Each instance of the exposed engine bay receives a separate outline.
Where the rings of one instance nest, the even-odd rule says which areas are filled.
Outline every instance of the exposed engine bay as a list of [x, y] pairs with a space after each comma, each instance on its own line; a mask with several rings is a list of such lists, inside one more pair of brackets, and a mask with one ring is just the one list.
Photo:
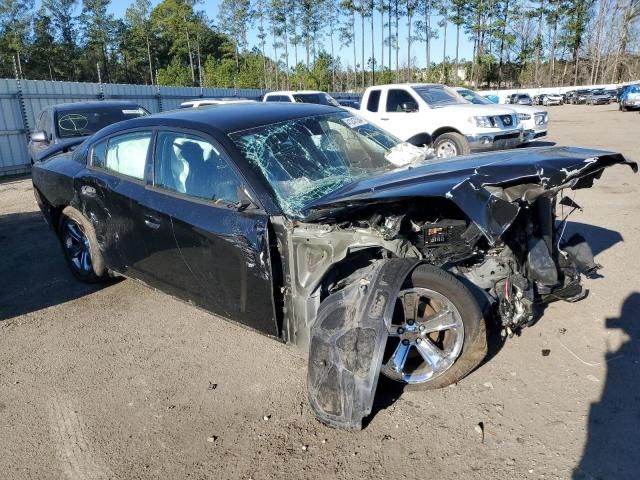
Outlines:
[[[370, 229], [377, 232], [387, 241], [406, 239], [416, 248], [422, 260], [444, 269], [465, 280], [465, 284], [477, 290], [479, 301], [487, 307], [493, 307], [506, 333], [510, 335], [535, 321], [534, 304], [557, 300], [576, 301], [588, 295], [579, 282], [581, 274], [592, 275], [601, 267], [595, 263], [590, 246], [579, 233], [567, 238], [563, 237], [567, 220], [572, 211], [581, 208], [568, 197], [564, 197], [558, 202], [556, 195], [540, 197], [521, 210], [513, 223], [498, 241], [492, 245], [477, 226], [449, 202], [429, 202], [428, 206], [419, 202], [409, 205], [394, 205], [383, 208], [365, 219], [340, 224], [341, 229]], [[561, 210], [560, 217], [555, 210]]]

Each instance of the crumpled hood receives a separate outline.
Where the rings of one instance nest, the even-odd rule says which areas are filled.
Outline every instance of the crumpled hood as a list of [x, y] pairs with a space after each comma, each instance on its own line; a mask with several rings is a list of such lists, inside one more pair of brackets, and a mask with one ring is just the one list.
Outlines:
[[304, 210], [307, 221], [328, 219], [351, 207], [419, 197], [445, 197], [455, 203], [478, 227], [491, 243], [495, 243], [515, 219], [523, 202], [532, 202], [541, 195], [554, 193], [559, 187], [584, 188], [592, 186], [593, 180], [600, 177], [604, 168], [617, 164], [627, 164], [637, 173], [637, 164], [626, 160], [620, 153], [569, 147], [541, 147], [490, 153], [445, 159], [432, 159], [423, 164], [355, 181], [307, 205]]

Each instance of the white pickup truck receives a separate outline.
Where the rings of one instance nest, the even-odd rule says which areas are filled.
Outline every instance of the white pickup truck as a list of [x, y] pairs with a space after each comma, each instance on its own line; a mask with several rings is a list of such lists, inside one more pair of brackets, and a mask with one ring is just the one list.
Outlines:
[[438, 157], [449, 157], [473, 152], [516, 147], [523, 142], [523, 130], [515, 111], [506, 111], [503, 107], [471, 104], [450, 88], [440, 84], [392, 84], [367, 88], [362, 98], [359, 110], [352, 110], [362, 117], [388, 131], [403, 140], [416, 144], [421, 144], [427, 133], [433, 140], [433, 147]]

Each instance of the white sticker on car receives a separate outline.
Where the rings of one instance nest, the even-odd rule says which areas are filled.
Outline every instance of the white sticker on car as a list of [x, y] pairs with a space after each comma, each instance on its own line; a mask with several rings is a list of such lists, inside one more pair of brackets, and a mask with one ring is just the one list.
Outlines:
[[367, 121], [360, 117], [354, 116], [350, 117], [346, 117], [342, 119], [343, 123], [345, 123], [348, 127], [353, 129], [354, 128], [364, 125], [368, 123]]

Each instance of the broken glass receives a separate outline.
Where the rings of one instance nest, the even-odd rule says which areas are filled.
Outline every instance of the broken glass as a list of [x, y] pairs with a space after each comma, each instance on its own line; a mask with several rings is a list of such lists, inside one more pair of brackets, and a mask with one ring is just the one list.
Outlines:
[[388, 152], [399, 144], [399, 140], [362, 119], [347, 112], [342, 112], [296, 119], [234, 133], [230, 135], [251, 166], [258, 169], [270, 184], [284, 213], [294, 217], [302, 217], [304, 206], [358, 179], [376, 174], [387, 172], [398, 168], [398, 163], [387, 159]]

